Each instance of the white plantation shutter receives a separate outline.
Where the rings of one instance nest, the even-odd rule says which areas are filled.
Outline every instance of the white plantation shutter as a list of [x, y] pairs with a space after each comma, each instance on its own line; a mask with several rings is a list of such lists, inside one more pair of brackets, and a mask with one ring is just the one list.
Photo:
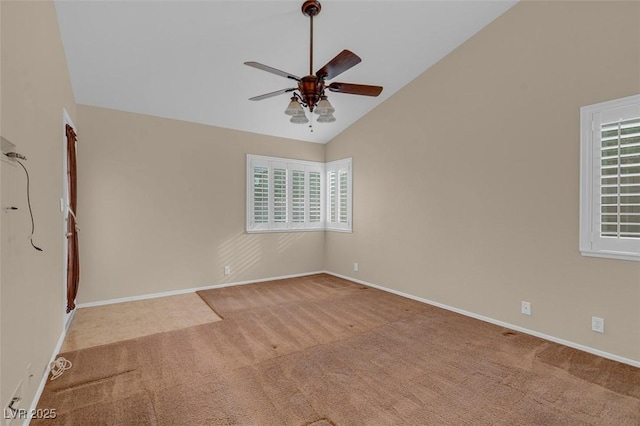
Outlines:
[[325, 229], [325, 217], [324, 206], [325, 198], [323, 195], [324, 184], [322, 179], [325, 174], [325, 166], [323, 163], [307, 164], [305, 167], [305, 202], [304, 206], [305, 212], [305, 229]]
[[582, 123], [581, 224], [581, 250], [583, 254], [627, 259], [640, 260], [640, 95], [582, 108]]
[[352, 217], [352, 170], [352, 160], [350, 158], [342, 160], [334, 161], [326, 164], [327, 197], [328, 201], [327, 222], [327, 229], [333, 230], [350, 232], [352, 229], [351, 221]]
[[291, 174], [292, 176], [291, 194], [292, 216], [292, 221], [295, 223], [305, 223], [305, 202], [306, 198], [305, 183], [305, 174], [304, 170], [292, 170]]
[[322, 177], [325, 173], [325, 168], [323, 163], [285, 159], [281, 158], [247, 155], [247, 232], [276, 232], [325, 229], [324, 205], [325, 201], [323, 195], [324, 185]]
[[268, 213], [269, 203], [269, 177], [268, 168], [263, 166], [257, 166], [253, 168], [253, 211], [254, 223], [259, 224], [268, 223], [269, 217]]
[[600, 233], [601, 237], [626, 238], [640, 238], [640, 116], [632, 119], [601, 124], [601, 192]]
[[321, 171], [309, 171], [309, 222], [313, 224], [320, 223], [322, 220], [322, 212]]
[[340, 184], [339, 191], [340, 195], [340, 199], [339, 207], [340, 205], [340, 210], [339, 223], [348, 223], [348, 211], [347, 204], [348, 192], [347, 187], [348, 179], [347, 170], [340, 170], [339, 174], [340, 178], [339, 180]]
[[287, 223], [287, 170], [284, 168], [273, 168], [273, 190], [274, 218], [274, 222], [279, 223]]
[[337, 199], [336, 201], [337, 190], [336, 171], [331, 170], [327, 172], [328, 180], [328, 187], [329, 195], [328, 193], [329, 203], [329, 215], [328, 222], [337, 222]]

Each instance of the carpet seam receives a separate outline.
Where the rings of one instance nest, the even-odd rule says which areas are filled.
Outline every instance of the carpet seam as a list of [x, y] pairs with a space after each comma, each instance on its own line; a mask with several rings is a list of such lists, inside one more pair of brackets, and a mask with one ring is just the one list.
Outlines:
[[59, 393], [68, 391], [91, 385], [97, 383], [99, 383], [112, 378], [130, 373], [137, 371], [137, 369], [128, 370], [110, 375], [93, 380], [86, 381], [72, 386], [69, 386], [55, 390], [54, 393]]

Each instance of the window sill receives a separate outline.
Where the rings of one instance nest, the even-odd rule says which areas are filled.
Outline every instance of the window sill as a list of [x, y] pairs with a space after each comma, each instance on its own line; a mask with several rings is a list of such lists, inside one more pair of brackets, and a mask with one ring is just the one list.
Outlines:
[[308, 229], [281, 229], [259, 230], [246, 230], [246, 234], [251, 234], [274, 233], [286, 233], [307, 232], [322, 232], [326, 231], [329, 232], [350, 233], [354, 232], [350, 229], [340, 229], [318, 228], [310, 228]]
[[271, 233], [286, 233], [307, 232], [312, 232], [325, 231], [325, 229], [323, 228], [319, 228], [297, 229], [286, 229], [282, 228], [284, 229], [279, 229], [257, 230], [246, 230], [247, 235], [248, 234], [252, 234]]
[[589, 257], [595, 257], [611, 259], [619, 260], [636, 261], [640, 261], [640, 254], [627, 253], [621, 252], [605, 252], [593, 251], [581, 250], [582, 256]]
[[349, 233], [353, 233], [352, 229], [348, 229], [332, 228], [326, 228], [325, 230], [329, 232]]

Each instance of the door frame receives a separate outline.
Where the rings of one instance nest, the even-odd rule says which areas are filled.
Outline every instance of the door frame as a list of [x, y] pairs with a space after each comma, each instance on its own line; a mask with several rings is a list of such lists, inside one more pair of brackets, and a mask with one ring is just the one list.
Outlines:
[[[63, 257], [62, 261], [63, 265], [62, 295], [63, 305], [62, 316], [63, 322], [63, 327], [66, 332], [75, 313], [75, 309], [69, 313], [66, 313], [67, 299], [67, 276], [68, 248], [68, 239], [66, 235], [67, 231], [68, 211], [69, 202], [68, 198], [69, 194], [68, 179], [68, 166], [67, 153], [68, 147], [67, 140], [66, 125], [70, 125], [77, 134], [77, 129], [67, 110], [63, 107], [63, 118], [62, 133], [63, 141], [62, 145], [63, 151], [62, 166], [62, 177], [63, 181], [62, 190], [62, 197], [60, 200], [60, 207], [63, 218], [62, 223], [63, 230], [62, 231]], [[76, 147], [77, 149], [77, 140]]]

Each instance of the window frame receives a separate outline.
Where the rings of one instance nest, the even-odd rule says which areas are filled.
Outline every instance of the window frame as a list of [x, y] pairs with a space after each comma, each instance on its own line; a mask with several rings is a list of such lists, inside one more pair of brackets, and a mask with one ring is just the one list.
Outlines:
[[600, 237], [601, 195], [601, 176], [600, 172], [601, 144], [601, 123], [608, 123], [613, 116], [617, 120], [627, 119], [625, 115], [620, 118], [619, 114], [630, 114], [628, 118], [640, 116], [640, 94], [582, 107], [580, 117], [581, 121], [580, 134], [581, 143], [580, 170], [580, 234], [579, 249], [583, 256], [597, 257], [624, 260], [640, 261], [640, 239], [619, 239]]
[[[326, 163], [326, 174], [325, 178], [326, 194], [326, 229], [332, 231], [352, 233], [352, 200], [353, 196], [352, 183], [352, 158], [347, 158]], [[336, 213], [335, 212], [336, 221], [331, 221], [330, 209], [331, 207], [331, 188], [329, 182], [329, 174], [332, 172], [336, 173], [335, 181], [336, 185], [335, 197]], [[341, 202], [342, 195], [340, 178], [342, 172], [346, 172], [347, 182], [347, 194], [345, 206]], [[346, 221], [341, 221], [342, 214], [346, 209]]]
[[[332, 231], [351, 232], [351, 158], [329, 163], [333, 168], [334, 163], [339, 165], [348, 160], [349, 170], [347, 179], [348, 187], [348, 229], [344, 226], [327, 228], [327, 164], [319, 162], [299, 160], [294, 159], [247, 154], [246, 185], [246, 233], [321, 231], [327, 230]], [[267, 222], [255, 223], [254, 206], [255, 201], [254, 192], [254, 170], [258, 167], [265, 167], [268, 171]], [[286, 222], [275, 222], [274, 207], [274, 194], [275, 196], [274, 169], [286, 169]], [[304, 171], [304, 222], [294, 222], [293, 208], [294, 204], [294, 173]], [[312, 216], [311, 205], [311, 178], [311, 174], [319, 174], [319, 180], [314, 178], [313, 183], [319, 184], [319, 221], [311, 222], [312, 218], [318, 218], [318, 202], [317, 197], [312, 205], [316, 206]]]

